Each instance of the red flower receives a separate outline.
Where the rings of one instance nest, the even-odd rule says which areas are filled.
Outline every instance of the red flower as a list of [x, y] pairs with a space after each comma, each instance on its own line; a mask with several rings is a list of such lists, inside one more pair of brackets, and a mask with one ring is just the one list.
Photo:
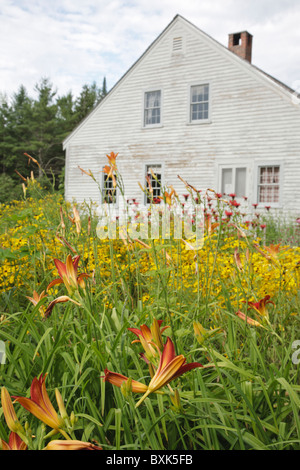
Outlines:
[[232, 200], [231, 202], [230, 200], [230, 205], [231, 205], [235, 207], [239, 207], [240, 206], [240, 202], [239, 204], [236, 200]]

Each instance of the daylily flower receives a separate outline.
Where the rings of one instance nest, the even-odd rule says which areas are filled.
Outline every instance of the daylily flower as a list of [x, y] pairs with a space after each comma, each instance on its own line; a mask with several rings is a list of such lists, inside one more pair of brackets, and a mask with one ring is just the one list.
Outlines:
[[43, 450], [102, 450], [102, 448], [98, 446], [92, 444], [88, 442], [85, 442], [77, 440], [51, 440]]
[[83, 173], [90, 177], [92, 177], [92, 179], [96, 180], [91, 170], [85, 171], [87, 170], [82, 169], [78, 164], [78, 167], [81, 171], [83, 175]]
[[171, 206], [172, 202], [172, 198], [175, 194], [175, 190], [172, 188], [170, 192], [166, 191], [165, 191], [163, 196], [159, 198], [163, 200], [164, 200], [164, 202], [170, 206]]
[[113, 183], [113, 185], [114, 189], [117, 185], [116, 179], [114, 174], [115, 168], [107, 165], [105, 165], [103, 169], [103, 171], [106, 175], [107, 173], [107, 178], [111, 178]]
[[107, 369], [104, 370], [105, 376], [103, 377], [104, 381], [111, 383], [113, 385], [120, 387], [129, 380], [131, 380], [131, 388], [132, 392], [137, 393], [143, 393], [147, 392], [148, 388], [146, 385], [140, 382], [130, 379], [127, 377], [121, 374], [113, 372]]
[[238, 317], [245, 321], [252, 326], [258, 326], [262, 327], [262, 325], [260, 323], [253, 319], [247, 316], [241, 311], [239, 310], [236, 314]]
[[280, 244], [274, 245], [275, 244], [271, 244], [268, 246], [264, 246], [264, 249], [269, 253], [271, 257], [277, 258], [279, 254], [283, 249]]
[[243, 265], [241, 261], [240, 255], [238, 251], [238, 249], [236, 246], [234, 253], [234, 259], [237, 267], [239, 271], [243, 271]]
[[257, 302], [248, 302], [248, 309], [253, 309], [261, 316], [267, 319], [269, 318], [268, 310], [266, 306], [267, 304], [271, 304], [275, 305], [273, 301], [269, 300], [270, 299], [270, 295], [266, 295], [265, 297]]
[[[34, 304], [32, 305], [36, 306], [39, 303], [42, 298], [46, 297], [45, 292], [46, 291], [42, 291], [41, 294], [38, 294], [34, 289], [33, 293], [33, 297], [28, 297], [27, 295], [27, 299]], [[39, 309], [40, 313], [44, 316], [44, 311], [42, 305]]]
[[85, 288], [84, 279], [90, 277], [90, 275], [84, 273], [77, 275], [79, 261], [80, 257], [79, 255], [72, 259], [71, 255], [68, 255], [65, 263], [57, 259], [54, 259], [54, 263], [58, 271], [60, 277], [55, 279], [51, 281], [47, 288], [47, 291], [55, 285], [64, 283], [67, 289], [70, 294], [77, 290], [79, 286], [83, 289]]
[[46, 320], [50, 316], [54, 307], [57, 303], [64, 303], [70, 301], [75, 304], [79, 306], [81, 306], [81, 304], [75, 301], [69, 297], [67, 296], [61, 296], [51, 301], [53, 302], [50, 302], [46, 310], [45, 309], [44, 317]]
[[25, 450], [27, 449], [27, 445], [19, 436], [19, 435], [14, 432], [11, 432], [9, 436], [9, 441], [7, 444], [4, 440], [0, 439], [0, 450]]
[[108, 159], [111, 166], [115, 169], [116, 169], [116, 159], [118, 155], [118, 153], [116, 154], [113, 152], [111, 152], [108, 156], [108, 154], [106, 155]]
[[168, 337], [162, 353], [160, 358], [160, 362], [158, 367], [155, 373], [148, 386], [147, 390], [143, 396], [136, 405], [137, 408], [149, 394], [157, 391], [161, 388], [188, 371], [198, 367], [204, 367], [199, 363], [197, 362], [186, 364], [186, 359], [183, 355], [175, 356], [175, 350], [174, 345], [171, 339]]
[[59, 417], [52, 404], [50, 400], [45, 386], [46, 374], [44, 376], [41, 374], [38, 380], [35, 376], [32, 382], [30, 392], [31, 398], [21, 397], [17, 396], [13, 397], [17, 402], [36, 417], [47, 425], [56, 430], [64, 426], [63, 420]]
[[75, 224], [76, 228], [76, 231], [79, 236], [81, 229], [81, 222], [78, 210], [74, 205], [73, 207], [73, 213], [74, 217], [72, 218], [69, 214], [68, 216], [69, 220], [73, 223], [71, 224]]
[[[132, 342], [132, 343], [139, 342], [141, 343], [146, 353], [146, 356], [149, 360], [153, 357], [157, 356], [157, 351], [155, 345], [161, 350], [163, 349], [162, 333], [170, 326], [166, 326], [161, 328], [160, 327], [162, 323], [162, 320], [158, 320], [154, 319], [150, 329], [146, 324], [141, 325], [140, 329], [136, 328], [128, 328], [128, 330], [134, 333], [139, 339]], [[152, 346], [154, 342], [154, 347]]]

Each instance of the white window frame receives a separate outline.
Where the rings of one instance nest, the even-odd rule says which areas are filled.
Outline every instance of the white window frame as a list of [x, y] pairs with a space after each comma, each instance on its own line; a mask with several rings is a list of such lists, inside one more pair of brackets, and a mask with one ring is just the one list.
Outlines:
[[218, 182], [217, 186], [218, 188], [218, 192], [222, 193], [222, 187], [223, 183], [222, 178], [222, 170], [225, 169], [229, 169], [233, 170], [233, 176], [232, 191], [229, 192], [231, 193], [235, 193], [236, 170], [241, 168], [245, 168], [246, 170], [246, 175], [245, 194], [243, 194], [243, 196], [236, 196], [236, 199], [242, 201], [244, 196], [249, 198], [249, 165], [246, 164], [242, 162], [240, 164], [236, 163], [222, 163], [218, 165]]
[[[258, 208], [266, 207], [266, 205], [270, 206], [274, 208], [278, 208], [282, 206], [283, 194], [283, 179], [284, 165], [282, 160], [270, 161], [265, 160], [263, 161], [259, 161], [255, 162], [254, 177], [254, 203], [258, 204]], [[276, 167], [279, 166], [279, 202], [268, 202], [270, 201], [263, 202], [259, 202], [259, 185], [260, 167]]]
[[[146, 189], [147, 187], [147, 183], [146, 179], [147, 171], [148, 167], [152, 167], [159, 166], [161, 167], [161, 192], [160, 196], [163, 196], [162, 191], [164, 184], [164, 163], [155, 161], [156, 162], [148, 162], [144, 164], [144, 184]], [[147, 198], [148, 198], [147, 194], [144, 194], [144, 204], [148, 207], [150, 203], [147, 202]]]
[[[142, 104], [143, 102], [142, 109], [142, 127], [143, 129], [147, 129], [158, 128], [163, 127], [163, 89], [160, 87], [151, 87], [153, 88], [148, 88], [144, 90], [143, 89], [142, 100]], [[148, 93], [157, 92], [159, 91], [160, 93], [160, 123], [152, 124], [145, 124], [145, 116], [146, 106], [145, 108], [146, 102], [146, 94]]]
[[[212, 86], [211, 81], [207, 80], [208, 81], [199, 81], [191, 83], [188, 84], [188, 90], [187, 94], [188, 98], [187, 121], [188, 125], [193, 125], [206, 124], [211, 123], [212, 107], [211, 102], [212, 104]], [[208, 110], [208, 118], [202, 119], [192, 120], [192, 115], [191, 111], [192, 103], [192, 88], [198, 86], [205, 86], [203, 85], [208, 85], [209, 89]]]

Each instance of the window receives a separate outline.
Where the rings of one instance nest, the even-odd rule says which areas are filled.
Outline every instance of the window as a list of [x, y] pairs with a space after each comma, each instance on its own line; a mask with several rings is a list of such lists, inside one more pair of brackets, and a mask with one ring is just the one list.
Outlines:
[[144, 113], [144, 126], [153, 126], [161, 124], [161, 90], [157, 90], [155, 91], [145, 92]]
[[279, 203], [280, 191], [280, 165], [274, 166], [258, 166], [258, 203]]
[[209, 119], [209, 84], [205, 84], [201, 85], [191, 86], [190, 109], [190, 122], [194, 122], [201, 121]]
[[113, 184], [114, 181], [112, 177], [105, 174], [103, 175], [103, 179], [102, 192], [103, 202], [110, 204], [116, 203], [117, 199], [117, 196], [116, 189]]
[[221, 192], [224, 194], [236, 193], [235, 194], [237, 198], [241, 198], [246, 195], [247, 167], [223, 167], [221, 170]]
[[151, 196], [146, 195], [146, 202], [148, 205], [151, 201], [152, 197], [153, 197], [155, 203], [155, 199], [161, 196], [162, 174], [162, 166], [158, 164], [159, 165], [147, 165], [146, 168], [146, 187], [148, 191], [149, 189], [149, 181], [150, 183], [152, 192], [152, 196], [151, 198]]

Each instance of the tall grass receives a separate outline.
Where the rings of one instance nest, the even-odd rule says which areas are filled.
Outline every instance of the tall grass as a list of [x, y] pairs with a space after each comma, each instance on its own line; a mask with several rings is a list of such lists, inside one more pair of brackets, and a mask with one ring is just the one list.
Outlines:
[[[56, 409], [55, 388], [61, 392], [68, 415], [68, 435], [73, 439], [96, 444], [107, 450], [288, 450], [300, 448], [299, 391], [299, 364], [293, 360], [293, 342], [299, 339], [299, 277], [297, 267], [300, 257], [298, 249], [288, 247], [270, 258], [264, 248], [264, 244], [280, 242], [269, 218], [267, 240], [250, 233], [235, 213], [230, 220], [221, 223], [206, 233], [203, 250], [187, 250], [184, 242], [176, 239], [144, 240], [144, 244], [130, 240], [101, 240], [96, 236], [97, 217], [91, 208], [81, 217], [80, 228], [76, 227], [72, 207], [55, 194], [41, 199], [27, 199], [20, 203], [2, 208], [2, 272], [0, 339], [6, 344], [6, 362], [0, 366], [0, 383], [13, 396], [29, 396], [32, 379], [47, 373], [46, 388]], [[165, 394], [151, 393], [138, 408], [136, 404], [141, 396], [103, 380], [105, 368], [148, 385], [151, 379], [151, 369], [140, 357], [144, 347], [139, 343], [131, 343], [138, 338], [127, 328], [140, 328], [142, 324], [151, 325], [155, 319], [163, 321], [162, 326], [170, 326], [163, 334], [164, 341], [170, 336], [178, 355], [183, 355], [187, 362], [200, 362], [203, 367], [187, 372], [161, 389]], [[42, 315], [51, 301], [67, 292], [63, 284], [51, 290], [34, 306], [27, 298], [35, 290], [40, 294], [57, 275], [52, 259], [65, 261], [68, 254], [80, 256], [78, 272], [90, 273], [91, 277], [85, 280], [85, 290], [80, 285], [73, 296], [82, 306], [70, 302], [57, 304], [47, 318]], [[15, 402], [14, 408], [29, 437], [29, 447], [36, 450], [44, 448], [51, 439], [65, 439], [60, 433], [48, 435], [51, 429]], [[248, 301], [257, 301], [270, 292], [273, 303], [268, 305], [268, 319], [261, 317], [252, 309], [247, 309]], [[10, 432], [0, 408], [0, 438], [8, 442]], [[261, 322], [261, 327], [253, 326], [236, 315], [238, 309]], [[208, 333], [203, 338], [196, 337], [194, 323], [200, 323]], [[4, 283], [7, 276], [13, 278]], [[216, 334], [208, 334], [217, 328]]]

